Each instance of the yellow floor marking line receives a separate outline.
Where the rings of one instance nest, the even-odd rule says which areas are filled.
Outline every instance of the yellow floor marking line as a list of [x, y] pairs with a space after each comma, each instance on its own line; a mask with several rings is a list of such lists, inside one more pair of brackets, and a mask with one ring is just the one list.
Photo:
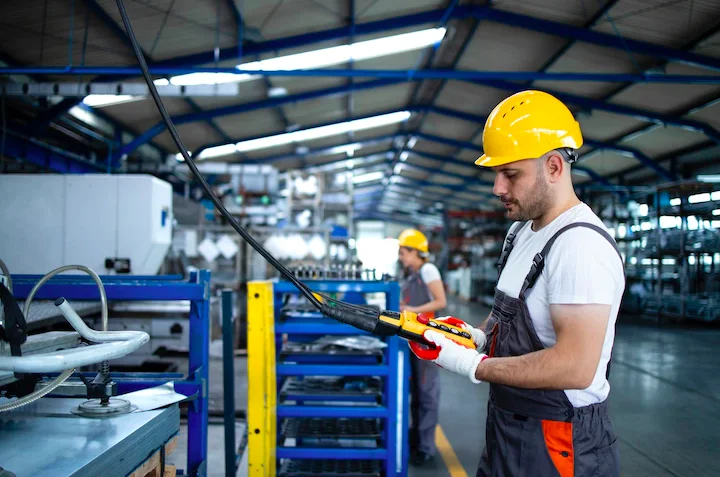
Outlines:
[[451, 476], [452, 477], [468, 477], [468, 475], [461, 464], [441, 427], [438, 425], [436, 428], [436, 435], [435, 437], [436, 445]]

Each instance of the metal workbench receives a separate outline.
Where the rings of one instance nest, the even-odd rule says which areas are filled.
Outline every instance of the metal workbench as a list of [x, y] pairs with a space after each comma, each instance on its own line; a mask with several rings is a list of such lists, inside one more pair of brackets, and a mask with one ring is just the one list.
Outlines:
[[179, 432], [180, 413], [177, 403], [163, 409], [130, 413], [108, 418], [88, 418], [75, 415], [70, 411], [85, 399], [44, 398], [16, 410], [0, 414], [0, 466], [18, 477], [125, 477], [137, 468], [174, 436]]
[[[188, 428], [187, 464], [186, 475], [204, 477], [207, 472], [207, 437], [208, 415], [207, 387], [209, 364], [210, 274], [207, 269], [192, 273], [188, 279], [178, 276], [101, 276], [109, 301], [167, 301], [190, 300], [189, 320], [190, 324], [189, 369], [187, 376], [176, 373], [114, 373], [111, 366], [111, 378], [118, 383], [119, 395], [173, 382], [175, 391], [188, 397], [189, 403], [187, 412]], [[36, 298], [40, 300], [54, 300], [60, 296], [72, 301], [99, 301], [99, 292], [95, 283], [88, 276], [60, 275], [50, 280], [38, 291]], [[17, 299], [24, 299], [41, 276], [31, 275], [13, 275], [13, 293]], [[56, 473], [59, 477], [65, 474]]]

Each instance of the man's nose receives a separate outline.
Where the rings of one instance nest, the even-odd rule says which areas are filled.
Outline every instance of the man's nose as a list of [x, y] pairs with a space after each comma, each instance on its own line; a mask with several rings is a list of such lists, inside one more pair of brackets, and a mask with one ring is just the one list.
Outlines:
[[497, 174], [495, 178], [493, 190], [493, 194], [499, 197], [506, 195], [508, 191], [507, 188], [507, 182], [501, 174]]

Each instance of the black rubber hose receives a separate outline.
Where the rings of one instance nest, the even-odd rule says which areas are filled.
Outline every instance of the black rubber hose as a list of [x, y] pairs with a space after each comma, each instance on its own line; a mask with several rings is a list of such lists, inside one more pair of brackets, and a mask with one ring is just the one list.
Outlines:
[[288, 280], [295, 285], [304, 296], [317, 308], [322, 311], [324, 307], [307, 286], [302, 283], [285, 267], [257, 242], [237, 221], [227, 210], [211, 189], [209, 185], [197, 168], [185, 147], [168, 113], [163, 104], [151, 77], [143, 54], [139, 46], [130, 22], [123, 0], [116, 0], [125, 29], [150, 92], [172, 138], [193, 174], [210, 197], [212, 202], [235, 230], [261, 255]]

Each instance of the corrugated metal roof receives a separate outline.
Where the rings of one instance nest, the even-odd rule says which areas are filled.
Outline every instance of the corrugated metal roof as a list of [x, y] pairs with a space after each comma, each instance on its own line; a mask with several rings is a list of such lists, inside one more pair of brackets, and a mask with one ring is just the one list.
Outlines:
[[589, 112], [585, 112], [576, 115], [576, 119], [579, 121], [583, 135], [589, 138], [602, 141], [610, 140], [651, 124], [647, 122], [622, 115], [619, 115], [598, 110], [594, 110]]
[[661, 0], [623, 0], [615, 5], [606, 16], [599, 20], [594, 29], [598, 31], [613, 34], [619, 34], [625, 37], [681, 49], [696, 32], [705, 30], [716, 23], [717, 19], [720, 15], [720, 3], [714, 0], [673, 1]]
[[590, 17], [602, 6], [602, 2], [598, 1], [557, 0], [497, 0], [491, 3], [496, 8], [518, 14], [523, 14], [539, 18], [546, 19], [578, 26], [583, 26]]
[[638, 164], [637, 160], [631, 157], [621, 155], [608, 151], [601, 151], [581, 161], [581, 165], [587, 167], [600, 174], [606, 175], [615, 173], [627, 168], [632, 167]]
[[667, 126], [654, 129], [650, 132], [646, 134], [638, 135], [621, 143], [635, 148], [652, 157], [656, 157], [665, 154], [669, 154], [675, 151], [684, 149], [689, 146], [702, 143], [708, 140], [705, 135], [692, 131], [671, 126]]
[[478, 27], [471, 41], [458, 65], [458, 69], [497, 71], [531, 71], [540, 68], [549, 55], [561, 48], [567, 42], [563, 38], [500, 24], [487, 22], [482, 22]]
[[[711, 70], [627, 52], [579, 41], [573, 43], [560, 31], [554, 36], [481, 19], [472, 38], [464, 38], [476, 20], [468, 18], [448, 22], [449, 33], [438, 50], [433, 65], [448, 65], [467, 40], [456, 69], [487, 71], [536, 71], [567, 44], [573, 44], [549, 67], [549, 72], [637, 73], [650, 68], [670, 74], [719, 75]], [[92, 11], [88, 17], [85, 2], [30, 2], [4, 2], [0, 8], [0, 50], [22, 62], [37, 65], [65, 65], [68, 61], [69, 24], [73, 18], [73, 64], [80, 62], [86, 17], [90, 19], [85, 65], [110, 66], [136, 63], [125, 41]], [[409, 123], [356, 132], [355, 141], [398, 133], [411, 134], [420, 123], [424, 133], [481, 145], [482, 117], [511, 92], [458, 80], [417, 81], [352, 93], [354, 118], [404, 109], [416, 95], [417, 106], [434, 105], [479, 116], [481, 121], [468, 121], [431, 113], [415, 113]], [[211, 51], [216, 45], [234, 50], [238, 31], [230, 3], [205, 0], [127, 0], [127, 6], [140, 43], [155, 60]], [[710, 35], [720, 16], [720, 3], [713, 0], [617, 0], [607, 14], [597, 19], [595, 31], [677, 48], [697, 43], [694, 52], [720, 59], [720, 31]], [[662, 114], [680, 114], [689, 107], [706, 106], [691, 113], [689, 119], [706, 122], [720, 131], [720, 100], [720, 88], [715, 85], [638, 84], [622, 89], [619, 83], [560, 81], [536, 81], [527, 87], [547, 88]], [[261, 41], [348, 26], [350, 20], [347, 2], [318, 0], [243, 0], [234, 4], [242, 10], [247, 40]], [[580, 26], [586, 25], [608, 1], [546, 0], [496, 0], [491, 7], [522, 15]], [[303, 127], [349, 119], [348, 93], [289, 104], [281, 107], [289, 123]], [[277, 107], [215, 118], [216, 125], [233, 140], [278, 133], [286, 126]], [[635, 134], [622, 145], [637, 148], [651, 157], [666, 156], [686, 147], [708, 142], [707, 136], [673, 127], [657, 128], [646, 134]], [[598, 110], [584, 111], [571, 104], [587, 138], [603, 141], [613, 140], [654, 123]], [[479, 152], [421, 140], [414, 146], [417, 151], [448, 156], [467, 163], [467, 167], [411, 156], [407, 162], [492, 181], [495, 174], [473, 167]], [[376, 0], [356, 0], [356, 21], [361, 23], [448, 7], [449, 2], [429, 0], [381, 2]], [[152, 101], [145, 100], [101, 109], [119, 122], [142, 132], [160, 120]], [[238, 97], [192, 98], [199, 109], [208, 110], [264, 100], [268, 95], [265, 79], [241, 83]], [[430, 49], [420, 50], [357, 62], [353, 68], [405, 70], [425, 65]], [[269, 84], [295, 94], [350, 84], [349, 78], [272, 77]], [[607, 152], [592, 156], [582, 164], [606, 175], [640, 164], [633, 158]], [[204, 120], [180, 126], [181, 135], [190, 148], [224, 141]], [[264, 59], [350, 43], [351, 38], [339, 38], [262, 54]], [[273, 157], [294, 152], [297, 145], [287, 145], [221, 159], [233, 161]], [[356, 36], [358, 41], [440, 26], [435, 22]], [[307, 160], [289, 159], [275, 165], [285, 167], [343, 159], [344, 154], [328, 154]], [[347, 133], [302, 144], [311, 148], [334, 146], [351, 142]], [[175, 116], [194, 112], [182, 98], [164, 98], [167, 109]], [[123, 29], [115, 3], [111, 0], [96, 0], [119, 29]], [[356, 151], [356, 156], [395, 150], [396, 145], [389, 142]], [[164, 132], [154, 140], [173, 152], [175, 147]], [[225, 67], [257, 59], [246, 57], [220, 62]], [[406, 172], [413, 177], [428, 177], [428, 173]], [[440, 174], [430, 175], [430, 180], [442, 181]], [[432, 97], [433, 89], [441, 84], [438, 96]], [[355, 78], [356, 84], [371, 78]], [[455, 189], [440, 188], [445, 194]], [[577, 175], [576, 182], [588, 180]], [[460, 2], [463, 8], [473, 2]], [[330, 66], [343, 69], [349, 65]]]
[[426, 118], [421, 131], [447, 138], [464, 140], [470, 137], [478, 128], [477, 124], [434, 113], [429, 113]]

